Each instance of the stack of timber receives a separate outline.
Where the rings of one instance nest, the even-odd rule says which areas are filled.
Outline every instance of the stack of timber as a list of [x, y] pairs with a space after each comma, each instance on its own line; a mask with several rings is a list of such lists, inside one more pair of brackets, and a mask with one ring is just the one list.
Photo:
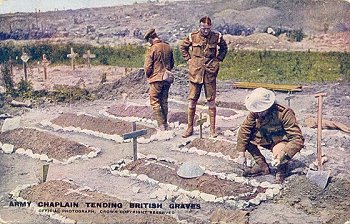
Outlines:
[[244, 88], [253, 89], [261, 87], [268, 89], [277, 91], [294, 92], [301, 92], [302, 90], [302, 86], [298, 85], [279, 84], [260, 83], [244, 82], [234, 82], [233, 86], [236, 88]]

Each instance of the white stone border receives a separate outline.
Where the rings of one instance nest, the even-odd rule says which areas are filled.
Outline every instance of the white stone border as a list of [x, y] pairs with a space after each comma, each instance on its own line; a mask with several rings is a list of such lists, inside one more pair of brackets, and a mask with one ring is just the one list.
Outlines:
[[[158, 185], [165, 193], [166, 191], [166, 196], [161, 194], [157, 196], [159, 200], [164, 200], [164, 197], [169, 198], [175, 195], [183, 194], [191, 198], [203, 200], [207, 202], [227, 204], [241, 209], [249, 207], [251, 205], [259, 205], [262, 201], [266, 201], [268, 199], [272, 199], [275, 195], [279, 194], [281, 189], [282, 189], [282, 185], [278, 184], [272, 184], [266, 181], [260, 183], [255, 179], [250, 180], [244, 177], [240, 177], [235, 173], [219, 173], [204, 169], [206, 174], [217, 177], [221, 179], [250, 185], [254, 188], [253, 192], [244, 193], [237, 196], [228, 196], [218, 197], [214, 195], [198, 191], [199, 190], [189, 191], [185, 190], [175, 185], [161, 183], [158, 181], [148, 177], [148, 175], [131, 173], [129, 170], [119, 170], [123, 167], [132, 162], [132, 160], [125, 159], [121, 159], [115, 164], [110, 167], [111, 173], [122, 177], [127, 177], [141, 181], [153, 185]], [[171, 158], [157, 158], [157, 156], [152, 154], [146, 156], [138, 152], [138, 158], [140, 159], [147, 158], [149, 163], [154, 163], [158, 161], [164, 161], [180, 165], [180, 163], [175, 160]], [[248, 201], [240, 200], [238, 198], [246, 196], [253, 194], [257, 191], [257, 187], [261, 187], [266, 189], [265, 193], [260, 193], [254, 198]]]
[[78, 155], [70, 157], [61, 161], [53, 158], [49, 158], [46, 154], [39, 154], [33, 153], [31, 149], [18, 148], [16, 149], [15, 150], [14, 145], [6, 143], [4, 143], [4, 144], [0, 142], [0, 150], [1, 150], [6, 154], [16, 153], [18, 154], [27, 156], [31, 158], [38, 159], [42, 161], [52, 162], [55, 164], [63, 164], [63, 165], [71, 163], [78, 159], [87, 160], [96, 157], [101, 151], [101, 149], [85, 145], [86, 144], [80, 143], [78, 143], [94, 150], [89, 153], [84, 155]]
[[[109, 140], [115, 141], [117, 143], [127, 143], [131, 141], [131, 139], [125, 140], [123, 140], [122, 136], [114, 134], [114, 135], [107, 134], [100, 132], [90, 130], [86, 129], [82, 129], [79, 127], [70, 126], [68, 127], [64, 127], [54, 124], [50, 121], [46, 120], [44, 120], [39, 123], [44, 127], [48, 127], [51, 128], [55, 131], [76, 132], [94, 136]], [[147, 144], [154, 141], [167, 140], [169, 140], [175, 137], [175, 131], [171, 130], [167, 131], [159, 131], [157, 130], [156, 134], [150, 136], [150, 138], [140, 137], [137, 138], [137, 142], [140, 144]], [[95, 117], [95, 116], [87, 114], [81, 113], [79, 113], [79, 115], [83, 115]], [[110, 117], [114, 119], [121, 119], [110, 114], [109, 118]]]
[[[105, 107], [104, 110], [100, 110], [99, 113], [100, 114], [110, 118], [117, 119], [129, 122], [137, 122], [146, 123], [151, 125], [155, 127], [157, 127], [157, 121], [155, 120], [145, 118], [135, 117], [122, 117], [110, 114], [106, 111], [111, 107]], [[181, 124], [178, 122], [170, 122], [169, 125], [170, 129], [177, 129], [175, 130], [185, 129], [187, 126], [187, 124]], [[208, 125], [209, 127], [209, 124]]]

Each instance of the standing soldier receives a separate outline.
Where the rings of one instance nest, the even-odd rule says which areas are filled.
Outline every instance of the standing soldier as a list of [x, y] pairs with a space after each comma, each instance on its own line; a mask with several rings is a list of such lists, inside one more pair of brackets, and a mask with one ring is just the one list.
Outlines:
[[[223, 61], [227, 52], [227, 44], [220, 33], [212, 31], [211, 28], [212, 23], [210, 17], [204, 16], [200, 21], [199, 30], [194, 32], [190, 33], [188, 37], [184, 39], [183, 43], [180, 45], [180, 49], [185, 60], [188, 61], [189, 69], [189, 94], [188, 98], [189, 102], [188, 109], [188, 123], [187, 128], [181, 137], [187, 138], [193, 134], [193, 125], [197, 102], [200, 96], [202, 86], [204, 86], [205, 95], [207, 100], [209, 117], [210, 117], [210, 133], [211, 137], [217, 137], [215, 126], [216, 110], [215, 100], [216, 96], [216, 79], [219, 69], [219, 62]], [[191, 55], [189, 51], [191, 47]]]
[[245, 151], [248, 151], [256, 162], [254, 166], [245, 170], [243, 176], [249, 176], [266, 175], [270, 173], [270, 169], [258, 147], [261, 146], [272, 151], [274, 158], [273, 165], [277, 166], [276, 179], [276, 183], [282, 183], [285, 177], [288, 173], [288, 161], [298, 152], [304, 147], [304, 139], [300, 128], [297, 123], [296, 117], [292, 109], [283, 106], [279, 104], [275, 103], [275, 94], [271, 91], [264, 88], [257, 88], [246, 98], [245, 105], [250, 112], [241, 126], [238, 133], [237, 142], [237, 150], [240, 155], [237, 162], [244, 164], [245, 162]]
[[149, 91], [150, 99], [150, 104], [153, 110], [154, 115], [156, 119], [160, 130], [167, 130], [168, 128], [167, 118], [168, 112], [168, 95], [171, 83], [163, 80], [163, 76], [167, 70], [171, 70], [174, 66], [174, 62], [173, 53], [171, 48], [169, 44], [161, 40], [156, 34], [155, 29], [152, 29], [146, 33], [144, 37], [152, 46], [147, 50], [145, 58], [144, 67], [145, 75], [147, 76], [150, 87]]

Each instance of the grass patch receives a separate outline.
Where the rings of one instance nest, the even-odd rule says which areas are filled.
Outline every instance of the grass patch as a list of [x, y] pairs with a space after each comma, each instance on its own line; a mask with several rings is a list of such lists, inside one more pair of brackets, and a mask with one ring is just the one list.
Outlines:
[[[286, 83], [295, 84], [321, 82], [350, 81], [350, 53], [346, 52], [310, 52], [266, 51], [229, 51], [221, 67], [218, 77], [220, 80], [231, 79], [238, 81], [259, 82], [277, 83], [286, 84]], [[69, 44], [65, 45], [43, 44], [35, 44], [22, 46], [13, 43], [5, 44], [0, 44], [0, 63], [4, 62], [10, 59], [20, 58], [23, 47], [27, 51], [31, 57], [28, 63], [36, 63], [41, 60], [42, 54], [46, 54], [49, 60], [54, 64], [64, 64], [69, 65], [70, 61], [67, 56], [70, 52], [70, 48], [73, 47], [75, 52], [79, 54], [76, 64], [83, 64], [85, 62], [82, 56], [88, 49], [97, 57], [91, 60], [92, 65], [107, 65], [138, 68], [143, 67], [144, 59], [146, 47], [138, 45], [125, 45], [117, 47], [99, 47], [87, 45], [75, 45]], [[175, 65], [186, 65], [178, 48], [174, 47], [174, 53]], [[14, 63], [21, 64], [22, 60], [18, 59]]]
[[295, 84], [321, 82], [330, 82], [343, 80], [346, 81], [350, 81], [350, 53], [340, 52], [295, 52], [261, 51], [244, 51], [234, 52], [230, 51], [222, 64], [218, 77], [223, 80], [228, 79], [233, 79], [237, 81], [262, 82], [277, 83], [284, 84], [291, 83]]

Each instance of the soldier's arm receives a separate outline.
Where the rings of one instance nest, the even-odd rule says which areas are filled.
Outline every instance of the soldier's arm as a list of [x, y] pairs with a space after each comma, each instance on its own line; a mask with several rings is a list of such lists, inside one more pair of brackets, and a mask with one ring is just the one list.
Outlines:
[[144, 67], [144, 71], [147, 78], [148, 78], [152, 75], [153, 71], [153, 63], [154, 65], [153, 58], [154, 53], [151, 49], [151, 48], [147, 50], [145, 58]]
[[173, 52], [171, 48], [170, 62], [170, 69], [173, 69], [174, 67], [174, 61]]
[[298, 152], [303, 148], [304, 144], [304, 138], [303, 138], [301, 130], [297, 123], [297, 121], [294, 113], [291, 109], [287, 109], [287, 110], [282, 116], [282, 121], [286, 135], [288, 139], [288, 142], [284, 149], [284, 150], [289, 156], [291, 158]]
[[251, 139], [254, 128], [255, 130], [256, 124], [256, 119], [254, 115], [254, 113], [250, 112], [243, 123], [239, 129], [238, 133], [236, 150], [240, 152], [244, 152], [246, 151], [246, 147]]
[[226, 41], [224, 39], [222, 34], [220, 32], [218, 47], [219, 45], [218, 55], [217, 57], [219, 61], [223, 61], [227, 53], [228, 49], [228, 47]]
[[189, 50], [192, 45], [191, 34], [189, 34], [189, 36], [184, 39], [180, 45], [179, 48], [182, 54], [183, 58], [187, 61], [191, 58], [189, 51]]

